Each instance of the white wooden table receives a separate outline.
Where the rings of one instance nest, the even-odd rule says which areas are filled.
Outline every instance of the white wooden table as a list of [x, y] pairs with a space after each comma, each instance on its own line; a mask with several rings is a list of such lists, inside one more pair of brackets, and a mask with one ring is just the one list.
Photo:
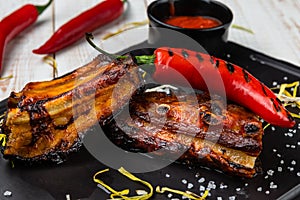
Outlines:
[[[220, 0], [231, 8], [234, 14], [234, 23], [252, 30], [254, 34], [236, 29], [230, 29], [229, 40], [264, 53], [273, 57], [287, 61], [300, 67], [300, 1], [298, 0], [234, 0]], [[0, 101], [8, 96], [12, 90], [17, 91], [22, 89], [26, 83], [33, 81], [51, 80], [53, 76], [53, 69], [43, 61], [43, 55], [32, 54], [32, 50], [38, 47], [46, 41], [54, 31], [67, 21], [81, 12], [101, 2], [101, 0], [75, 0], [64, 0], [62, 1], [54, 1], [52, 5], [41, 15], [36, 23], [22, 33], [7, 46], [4, 59], [4, 69], [2, 77], [13, 75], [13, 78], [0, 81]], [[116, 51], [121, 50], [147, 38], [147, 34], [141, 34], [133, 39], [129, 39], [121, 35], [117, 37], [102, 41], [101, 38], [108, 33], [116, 31], [127, 23], [132, 22], [142, 21], [147, 19], [146, 11], [147, 5], [154, 0], [129, 0], [130, 4], [130, 8], [126, 14], [122, 16], [117, 20], [105, 26], [98, 29], [94, 32], [96, 41], [101, 46], [106, 48], [110, 51]], [[78, 42], [54, 55], [58, 65], [58, 75], [62, 75], [90, 61], [96, 54], [95, 50], [91, 48], [83, 38]], [[30, 3], [44, 5], [48, 0], [0, 0], [0, 20], [2, 18], [26, 3]]]

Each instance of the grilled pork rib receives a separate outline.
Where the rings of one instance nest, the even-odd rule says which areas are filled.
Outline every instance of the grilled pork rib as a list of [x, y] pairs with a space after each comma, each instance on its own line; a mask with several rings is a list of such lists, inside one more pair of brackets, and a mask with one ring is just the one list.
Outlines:
[[[9, 98], [6, 120], [2, 128], [7, 137], [7, 142], [4, 152], [4, 157], [9, 158], [15, 158], [23, 160], [51, 160], [60, 162], [64, 155], [69, 153], [78, 149], [81, 143], [81, 135], [87, 130], [99, 122], [100, 124], [104, 124], [106, 119], [114, 112], [122, 108], [129, 100], [136, 87], [140, 84], [140, 79], [137, 67], [129, 56], [125, 59], [111, 61], [107, 57], [100, 55], [90, 63], [62, 77], [49, 81], [28, 83], [23, 90], [17, 93], [12, 92]], [[117, 83], [122, 85], [117, 87]]]
[[[105, 127], [107, 136], [117, 145], [126, 150], [157, 153], [166, 158], [172, 154], [180, 153], [179, 161], [180, 161], [212, 167], [227, 173], [245, 177], [253, 177], [256, 173], [255, 163], [262, 149], [262, 138], [263, 132], [262, 125], [257, 116], [240, 106], [233, 104], [228, 104], [226, 109], [224, 103], [217, 97], [213, 100], [206, 94], [197, 94], [197, 101], [193, 100], [189, 94], [168, 94], [161, 92], [151, 92], [133, 95], [129, 106], [130, 118], [127, 113], [122, 113], [113, 121]], [[165, 149], [163, 156], [161, 149]]]

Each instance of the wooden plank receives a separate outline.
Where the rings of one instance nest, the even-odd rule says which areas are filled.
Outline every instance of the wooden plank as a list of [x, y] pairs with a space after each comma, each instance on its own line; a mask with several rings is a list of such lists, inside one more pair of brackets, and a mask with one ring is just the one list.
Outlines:
[[[23, 88], [25, 84], [31, 81], [35, 81], [48, 79], [52, 77], [52, 69], [48, 65], [43, 62], [39, 56], [34, 55], [31, 51], [39, 45], [44, 34], [52, 31], [52, 10], [50, 6], [38, 19], [38, 21], [19, 35], [12, 41], [8, 44], [5, 53], [3, 65], [3, 72], [2, 77], [5, 77], [11, 75], [14, 77], [0, 82], [0, 98], [3, 99], [9, 95], [11, 91], [17, 91]], [[0, 3], [1, 11], [0, 15], [0, 19], [17, 9], [24, 5], [28, 3], [35, 3], [41, 5], [45, 4], [48, 1], [30, 1], [26, 0], [14, 1], [7, 1], [1, 0]]]

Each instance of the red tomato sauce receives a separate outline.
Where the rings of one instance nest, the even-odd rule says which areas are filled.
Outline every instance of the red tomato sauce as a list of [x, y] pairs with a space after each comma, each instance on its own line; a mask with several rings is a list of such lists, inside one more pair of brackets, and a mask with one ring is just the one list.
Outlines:
[[201, 29], [210, 28], [216, 27], [222, 24], [220, 21], [216, 19], [211, 17], [199, 16], [173, 16], [164, 21], [167, 23], [167, 24], [183, 28]]

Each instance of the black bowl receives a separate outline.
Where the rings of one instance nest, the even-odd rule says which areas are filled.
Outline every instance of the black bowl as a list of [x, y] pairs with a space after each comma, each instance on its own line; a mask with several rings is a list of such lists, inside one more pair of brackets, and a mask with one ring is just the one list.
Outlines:
[[233, 15], [230, 9], [225, 5], [219, 2], [211, 0], [173, 0], [175, 9], [175, 16], [205, 16], [212, 17], [218, 19], [222, 24], [214, 28], [198, 29], [182, 28], [175, 26], [170, 25], [163, 22], [170, 17], [170, 4], [168, 0], [158, 0], [151, 3], [148, 7], [147, 12], [150, 23], [149, 43], [160, 45], [166, 45], [176, 47], [184, 47], [194, 49], [194, 47], [189, 47], [189, 43], [185, 41], [180, 42], [178, 36], [172, 36], [169, 31], [165, 31], [164, 29], [167, 29], [178, 32], [190, 37], [197, 42], [209, 53], [215, 55], [222, 53], [223, 47], [228, 38], [228, 30], [231, 24], [233, 19]]

